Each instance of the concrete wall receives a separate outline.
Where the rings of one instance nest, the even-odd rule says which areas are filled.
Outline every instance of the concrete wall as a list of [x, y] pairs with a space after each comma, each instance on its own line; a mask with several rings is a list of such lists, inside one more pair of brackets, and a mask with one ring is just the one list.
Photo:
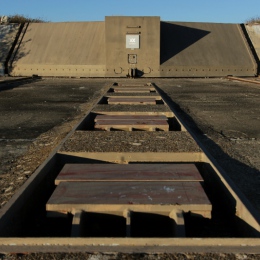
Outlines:
[[260, 24], [254, 24], [250, 25], [246, 25], [246, 29], [251, 41], [253, 45], [255, 50], [258, 57], [258, 60], [260, 60]]
[[257, 72], [257, 65], [250, 50], [243, 34], [242, 30], [238, 24], [199, 23], [171, 22], [161, 22], [161, 76], [166, 77], [176, 76], [178, 77], [187, 76], [191, 77], [224, 76], [228, 75], [245, 76], [254, 76]]
[[[149, 77], [205, 77], [234, 75], [235, 76], [253, 76], [257, 74], [257, 64], [252, 54], [240, 25], [236, 24], [165, 22], [161, 22], [159, 17], [130, 17], [114, 16], [105, 18], [105, 22], [57, 23], [51, 23], [29, 24], [21, 34], [15, 51], [9, 63], [9, 73], [14, 76], [30, 76], [34, 74], [41, 76], [93, 77], [125, 77], [131, 73], [131, 69], [136, 69], [138, 76]], [[133, 45], [128, 46], [127, 38], [137, 37], [139, 41], [138, 47]]]
[[12, 64], [11, 75], [16, 76], [30, 76], [34, 74], [42, 76], [58, 76], [93, 77], [101, 77], [105, 75], [105, 27], [103, 22], [83, 22], [81, 23], [34, 23], [30, 24], [20, 39], [21, 42], [17, 44], [18, 48], [16, 55], [11, 62]]
[[[105, 21], [106, 27], [106, 56], [107, 76], [126, 76], [129, 72], [131, 68], [137, 68], [139, 74], [148, 77], [155, 76], [159, 76], [160, 56], [160, 17], [106, 17]], [[130, 48], [126, 48], [126, 35], [139, 35], [140, 43], [139, 48], [132, 49]], [[136, 59], [136, 63], [130, 64], [128, 55], [134, 55]]]
[[0, 76], [3, 76], [5, 72], [5, 63], [11, 49], [14, 42], [20, 26], [17, 24], [12, 24], [8, 25], [0, 25]]

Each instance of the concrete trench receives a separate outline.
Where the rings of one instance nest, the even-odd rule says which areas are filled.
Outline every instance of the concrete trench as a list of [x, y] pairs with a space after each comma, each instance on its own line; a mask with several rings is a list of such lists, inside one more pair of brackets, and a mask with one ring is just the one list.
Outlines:
[[[57, 148], [2, 210], [0, 222], [1, 228], [1, 252], [46, 252], [65, 251], [69, 249], [74, 252], [85, 250], [92, 252], [98, 251], [115, 252], [138, 252], [141, 248], [146, 252], [178, 252], [181, 248], [191, 252], [214, 250], [218, 252], [241, 252], [239, 251], [259, 253], [259, 217], [254, 211], [250, 204], [232, 182], [209, 157], [207, 153], [198, 143], [196, 139], [161, 94], [156, 85], [148, 83], [149, 88], [153, 87], [156, 91], [151, 95], [162, 100], [161, 104], [146, 104], [136, 105], [136, 92], [123, 93], [128, 97], [127, 103], [131, 98], [135, 104], [104, 104], [104, 99], [115, 85], [109, 85], [97, 103], [68, 135]], [[170, 122], [175, 118], [175, 123], [166, 130], [152, 129], [128, 129], [128, 125], [138, 120], [145, 124], [154, 122], [159, 116], [161, 122]], [[109, 129], [95, 128], [100, 116], [102, 121], [113, 119]], [[123, 120], [123, 126], [113, 129], [113, 123]], [[133, 86], [119, 86], [128, 90]], [[181, 202], [177, 202], [183, 196], [188, 196]]]

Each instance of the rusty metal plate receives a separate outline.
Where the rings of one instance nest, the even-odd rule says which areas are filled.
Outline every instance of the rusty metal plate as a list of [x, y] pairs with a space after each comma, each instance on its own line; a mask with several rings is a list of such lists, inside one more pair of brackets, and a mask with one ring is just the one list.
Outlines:
[[108, 98], [108, 104], [156, 104], [156, 99], [154, 98], [150, 98], [144, 97], [146, 98], [130, 98], [132, 97], [126, 98], [110, 98], [112, 97]]
[[94, 121], [96, 122], [100, 120], [143, 120], [141, 121], [148, 120], [168, 120], [168, 118], [164, 115], [97, 115]]
[[95, 124], [94, 128], [97, 129], [105, 129], [109, 128], [114, 129], [128, 129], [133, 130], [131, 129], [150, 130], [154, 130], [158, 129], [163, 131], [167, 131], [169, 130], [169, 126], [167, 122], [168, 121], [162, 120], [98, 120]]
[[46, 205], [46, 210], [59, 211], [71, 211], [79, 206], [84, 208], [84, 206], [90, 209], [93, 207], [100, 207], [112, 211], [114, 206], [118, 209], [119, 204], [121, 209], [124, 210], [124, 207], [134, 205], [142, 208], [149, 205], [156, 205], [157, 207], [181, 205], [182, 206], [188, 206], [194, 210], [211, 210], [211, 204], [200, 183], [198, 182], [115, 182], [61, 182], [57, 187]]
[[183, 181], [198, 181], [202, 182], [203, 180], [198, 170], [194, 164], [66, 164], [62, 169], [55, 181], [56, 186], [61, 182], [68, 181], [127, 181], [166, 181], [170, 182]]
[[146, 88], [137, 88], [139, 87], [129, 88], [124, 87], [120, 88], [113, 88], [113, 91], [119, 93], [136, 93], [140, 92], [141, 93], [146, 93], [155, 92], [157, 91], [153, 88], [148, 87]]

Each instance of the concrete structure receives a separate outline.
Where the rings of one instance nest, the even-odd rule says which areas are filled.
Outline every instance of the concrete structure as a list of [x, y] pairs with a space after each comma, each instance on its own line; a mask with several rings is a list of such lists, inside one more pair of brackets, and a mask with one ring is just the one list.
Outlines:
[[162, 22], [159, 17], [128, 17], [115, 16], [106, 18], [104, 22], [54, 23], [29, 24], [22, 33], [13, 56], [9, 63], [9, 73], [13, 76], [30, 76], [34, 74], [42, 76], [91, 77], [124, 77], [128, 76], [159, 77], [204, 77], [233, 75], [234, 76], [253, 76], [257, 74], [257, 64], [244, 35], [240, 25], [236, 24], [194, 23]]
[[250, 24], [246, 25], [246, 29], [250, 38], [251, 41], [254, 47], [256, 53], [258, 57], [258, 62], [260, 59], [260, 24], [258, 24], [248, 25]]
[[172, 76], [181, 76], [185, 77], [190, 76], [224, 76], [229, 75], [248, 76], [256, 74], [257, 65], [241, 29], [240, 25], [236, 24], [199, 23], [189, 23], [161, 22], [161, 76], [165, 77]]
[[17, 24], [12, 24], [8, 25], [0, 25], [0, 76], [3, 76], [5, 73], [5, 65], [12, 47], [13, 45], [20, 26]]
[[20, 75], [25, 76], [30, 76], [34, 74], [42, 76], [81, 76], [90, 77], [103, 76], [105, 73], [105, 24], [100, 22], [82, 23], [34, 23], [30, 24], [24, 29], [18, 42], [16, 48], [17, 53], [12, 58], [9, 63], [11, 70], [11, 75], [16, 76]]

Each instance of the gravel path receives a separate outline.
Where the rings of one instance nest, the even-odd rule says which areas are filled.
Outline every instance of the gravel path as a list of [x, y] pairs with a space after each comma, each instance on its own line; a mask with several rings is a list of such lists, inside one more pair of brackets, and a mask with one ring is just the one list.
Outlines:
[[156, 132], [136, 131], [132, 132], [118, 131], [109, 132], [97, 131], [77, 131], [72, 136], [63, 146], [60, 151], [63, 152], [100, 152], [104, 153], [115, 152], [185, 152], [200, 152], [201, 150], [191, 136], [186, 132]]

